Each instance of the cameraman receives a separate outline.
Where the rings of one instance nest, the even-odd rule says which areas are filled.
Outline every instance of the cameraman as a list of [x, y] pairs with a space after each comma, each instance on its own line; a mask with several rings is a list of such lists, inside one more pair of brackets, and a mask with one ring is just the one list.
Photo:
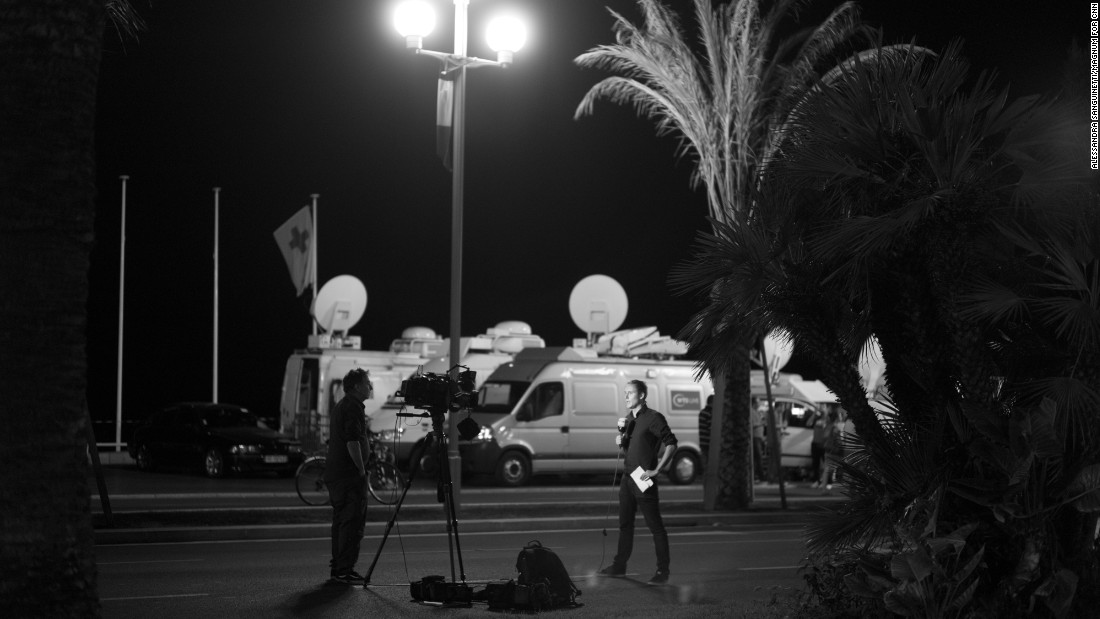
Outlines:
[[[627, 382], [625, 393], [628, 412], [617, 440], [625, 454], [624, 467], [619, 492], [619, 536], [617, 553], [611, 565], [597, 572], [602, 576], [620, 577], [625, 575], [627, 562], [632, 553], [635, 515], [640, 509], [654, 540], [657, 562], [657, 571], [647, 584], [660, 585], [668, 582], [670, 557], [668, 537], [660, 515], [657, 476], [671, 461], [678, 441], [670, 429], [664, 416], [646, 405], [647, 385], [638, 379]], [[653, 481], [653, 485], [644, 491], [640, 489], [630, 474], [639, 467], [645, 470], [640, 479]]]
[[353, 570], [359, 555], [367, 513], [366, 476], [367, 449], [368, 445], [364, 401], [370, 398], [373, 390], [368, 372], [357, 367], [346, 374], [342, 382], [345, 395], [334, 408], [330, 417], [330, 434], [324, 480], [328, 489], [333, 510], [333, 521], [331, 531], [331, 547], [330, 576], [333, 581], [349, 584], [362, 584], [365, 578]]

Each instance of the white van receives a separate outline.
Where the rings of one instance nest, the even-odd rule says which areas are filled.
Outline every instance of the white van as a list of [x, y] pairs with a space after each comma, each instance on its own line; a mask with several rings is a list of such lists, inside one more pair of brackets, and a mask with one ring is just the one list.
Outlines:
[[[444, 372], [450, 340], [438, 337], [432, 329], [425, 327], [411, 327], [404, 330], [401, 337], [392, 341], [389, 351], [365, 351], [352, 348], [313, 348], [297, 351], [290, 355], [285, 368], [280, 405], [280, 430], [301, 440], [305, 449], [315, 451], [323, 447], [329, 436], [329, 413], [343, 396], [342, 381], [347, 372], [357, 367], [369, 370], [374, 389], [372, 397], [364, 403], [371, 430], [383, 434], [383, 439], [394, 449], [399, 465], [409, 460], [417, 442], [422, 440], [430, 428], [419, 419], [396, 416], [405, 407], [397, 395], [403, 381], [422, 368], [432, 372]], [[500, 364], [511, 360], [515, 351], [525, 347], [544, 346], [542, 338], [531, 334], [531, 329], [526, 323], [506, 320], [478, 336], [461, 339], [463, 363], [476, 370], [480, 381]]]
[[[364, 351], [352, 349], [307, 349], [294, 352], [289, 356], [285, 367], [280, 404], [280, 431], [299, 438], [306, 450], [315, 451], [322, 449], [329, 436], [329, 415], [343, 395], [342, 379], [352, 369], [358, 367], [369, 371], [375, 392], [364, 404], [367, 417], [375, 418], [400, 388], [401, 381], [416, 371], [426, 358], [415, 352], [394, 353], [383, 351]], [[372, 430], [377, 432], [387, 429], [383, 426], [372, 423]], [[436, 339], [440, 351], [445, 342]], [[439, 350], [433, 349], [427, 354], [437, 354]]]
[[[788, 476], [792, 478], [808, 478], [812, 469], [812, 447], [813, 425], [816, 418], [825, 413], [829, 405], [837, 402], [835, 395], [820, 381], [805, 381], [799, 374], [785, 374], [779, 373], [771, 389], [776, 415], [776, 421], [781, 441], [781, 466], [788, 471]], [[762, 372], [754, 371], [751, 378], [752, 394], [760, 399], [761, 406], [766, 410], [766, 393], [762, 380]]]
[[621, 464], [616, 441], [618, 418], [627, 414], [623, 394], [627, 381], [638, 379], [648, 384], [647, 406], [664, 414], [679, 443], [668, 476], [675, 484], [691, 483], [700, 471], [701, 453], [698, 436], [698, 414], [713, 388], [709, 379], [695, 380], [696, 366], [691, 361], [662, 360], [598, 356], [593, 350], [573, 347], [525, 349], [517, 354], [514, 361], [500, 366], [481, 385], [478, 404], [469, 415], [483, 427], [475, 439], [458, 443], [464, 473], [491, 474], [503, 485], [518, 486], [527, 483], [532, 475], [563, 473], [613, 473]]

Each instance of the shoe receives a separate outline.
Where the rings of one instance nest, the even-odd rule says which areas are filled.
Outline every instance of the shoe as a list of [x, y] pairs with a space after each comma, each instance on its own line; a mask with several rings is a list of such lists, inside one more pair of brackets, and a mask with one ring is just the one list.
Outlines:
[[350, 585], [363, 584], [365, 580], [363, 576], [354, 571], [350, 571], [344, 573], [335, 575], [331, 577], [332, 581]]
[[596, 572], [597, 576], [612, 577], [622, 577], [626, 575], [625, 567], [619, 566], [613, 564]]
[[817, 489], [821, 487], [821, 482], [819, 481], [815, 481], [812, 486], [815, 489]]
[[647, 582], [647, 585], [662, 585], [667, 583], [669, 579], [669, 573], [667, 572], [658, 571]]

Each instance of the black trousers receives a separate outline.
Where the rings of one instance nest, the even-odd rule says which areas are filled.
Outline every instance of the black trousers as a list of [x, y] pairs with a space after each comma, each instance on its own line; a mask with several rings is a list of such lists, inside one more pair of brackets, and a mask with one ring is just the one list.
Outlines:
[[641, 496], [635, 496], [633, 486], [635, 482], [629, 475], [623, 475], [619, 493], [619, 536], [617, 553], [613, 560], [614, 565], [624, 569], [632, 553], [636, 513], [640, 510], [653, 537], [657, 561], [657, 572], [669, 573], [670, 555], [668, 537], [660, 512], [657, 485], [652, 486]]
[[364, 534], [367, 509], [366, 482], [365, 478], [352, 478], [331, 482], [327, 484], [333, 510], [333, 520], [331, 530], [331, 544], [332, 558], [330, 562], [331, 575], [335, 575], [352, 571], [359, 557], [361, 542]]

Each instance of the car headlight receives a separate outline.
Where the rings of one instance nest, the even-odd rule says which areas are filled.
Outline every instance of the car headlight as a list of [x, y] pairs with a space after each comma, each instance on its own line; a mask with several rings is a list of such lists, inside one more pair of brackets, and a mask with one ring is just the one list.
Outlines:
[[492, 429], [488, 426], [482, 426], [474, 439], [476, 441], [491, 441], [493, 438]]
[[389, 429], [383, 430], [377, 434], [379, 434], [379, 439], [384, 442], [392, 442], [398, 439], [403, 432], [404, 432], [404, 428], [398, 428], [396, 429]]
[[300, 445], [289, 445], [286, 451], [290, 454], [295, 454], [302, 453], [302, 449]]
[[253, 454], [260, 453], [260, 447], [256, 445], [239, 444], [232, 446], [229, 450], [231, 454]]

